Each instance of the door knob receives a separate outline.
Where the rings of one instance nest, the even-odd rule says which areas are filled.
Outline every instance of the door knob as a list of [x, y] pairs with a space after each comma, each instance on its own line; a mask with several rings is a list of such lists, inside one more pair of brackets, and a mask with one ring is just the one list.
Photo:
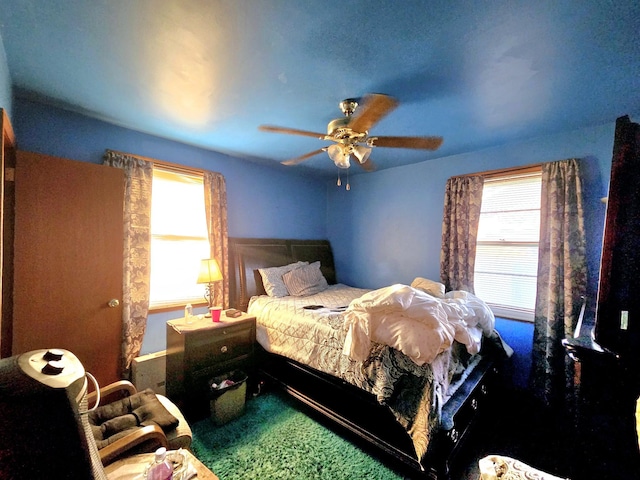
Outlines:
[[110, 308], [114, 308], [118, 306], [119, 306], [120, 303], [119, 300], [114, 298], [115, 299], [111, 299], [108, 303], [108, 305]]

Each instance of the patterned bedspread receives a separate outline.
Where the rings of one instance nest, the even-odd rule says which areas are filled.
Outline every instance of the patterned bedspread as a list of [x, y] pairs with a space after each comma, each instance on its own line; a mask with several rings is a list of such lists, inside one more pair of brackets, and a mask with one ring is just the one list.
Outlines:
[[[257, 317], [257, 340], [267, 351], [281, 355], [342, 379], [374, 395], [380, 403], [389, 407], [398, 421], [411, 436], [418, 460], [422, 459], [428, 448], [431, 436], [437, 426], [442, 405], [447, 397], [448, 387], [456, 375], [461, 375], [471, 358], [464, 348], [453, 348], [437, 356], [432, 363], [419, 366], [408, 357], [393, 348], [380, 344], [374, 343], [368, 358], [362, 362], [350, 359], [343, 351], [346, 334], [344, 326], [343, 312], [350, 302], [369, 291], [339, 284], [330, 286], [327, 290], [311, 296], [278, 298], [262, 296], [252, 298], [247, 312]], [[311, 305], [318, 305], [324, 307], [314, 310], [302, 308]]]

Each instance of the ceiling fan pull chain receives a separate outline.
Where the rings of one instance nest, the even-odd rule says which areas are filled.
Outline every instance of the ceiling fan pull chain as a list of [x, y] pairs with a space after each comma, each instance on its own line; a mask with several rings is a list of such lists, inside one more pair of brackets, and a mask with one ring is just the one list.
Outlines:
[[339, 174], [338, 172], [337, 186], [341, 186], [340, 170], [339, 172], [338, 170]]
[[350, 190], [349, 175], [349, 169], [347, 169], [347, 177], [346, 190], [348, 191]]

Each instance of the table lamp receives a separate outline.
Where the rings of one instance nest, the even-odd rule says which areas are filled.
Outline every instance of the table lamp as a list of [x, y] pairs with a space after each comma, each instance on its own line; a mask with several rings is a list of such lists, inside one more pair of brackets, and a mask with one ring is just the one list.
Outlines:
[[206, 289], [204, 297], [208, 303], [208, 312], [204, 317], [211, 317], [211, 309], [213, 306], [213, 283], [222, 280], [223, 278], [219, 265], [216, 259], [201, 259], [200, 269], [197, 281], [198, 284], [206, 284]]

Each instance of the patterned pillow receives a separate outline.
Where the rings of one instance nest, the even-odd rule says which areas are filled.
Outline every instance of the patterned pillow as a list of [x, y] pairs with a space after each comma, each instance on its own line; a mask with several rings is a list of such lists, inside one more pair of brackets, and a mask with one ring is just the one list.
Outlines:
[[309, 262], [298, 262], [283, 266], [258, 269], [263, 281], [263, 285], [268, 296], [275, 297], [281, 297], [288, 296], [289, 293], [282, 279], [284, 274], [294, 269], [309, 265]]
[[318, 293], [328, 288], [328, 284], [320, 269], [320, 262], [318, 261], [308, 265], [295, 269], [283, 275], [282, 279], [290, 295], [297, 296], [306, 296]]

